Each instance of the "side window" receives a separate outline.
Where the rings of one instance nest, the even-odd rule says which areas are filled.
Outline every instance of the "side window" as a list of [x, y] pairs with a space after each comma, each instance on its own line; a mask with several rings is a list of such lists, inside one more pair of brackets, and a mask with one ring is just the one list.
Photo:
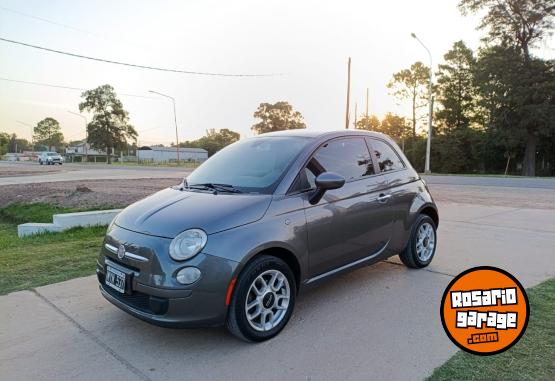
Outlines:
[[386, 172], [400, 169], [404, 168], [404, 165], [400, 159], [398, 155], [390, 145], [382, 141], [373, 139], [371, 141], [371, 145], [378, 162], [379, 168], [381, 172]]
[[342, 175], [347, 181], [374, 174], [375, 173], [372, 161], [366, 144], [363, 138], [346, 138], [332, 141], [320, 147], [316, 152], [308, 164], [305, 170], [308, 183], [312, 189], [315, 187], [315, 178], [321, 173], [330, 171]]

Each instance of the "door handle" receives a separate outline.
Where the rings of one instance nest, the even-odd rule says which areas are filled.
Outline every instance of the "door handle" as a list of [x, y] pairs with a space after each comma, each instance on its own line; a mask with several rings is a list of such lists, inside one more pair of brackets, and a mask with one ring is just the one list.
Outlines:
[[377, 201], [381, 203], [385, 203], [391, 198], [391, 194], [381, 194], [377, 197]]

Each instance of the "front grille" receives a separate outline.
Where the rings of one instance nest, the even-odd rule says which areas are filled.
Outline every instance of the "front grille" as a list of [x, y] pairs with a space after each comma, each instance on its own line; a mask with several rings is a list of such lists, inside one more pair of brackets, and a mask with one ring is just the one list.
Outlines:
[[110, 287], [101, 282], [103, 290], [123, 303], [143, 312], [151, 314], [160, 315], [166, 313], [168, 308], [168, 300], [164, 298], [156, 297], [140, 292], [134, 291], [130, 294], [122, 294], [114, 290]]

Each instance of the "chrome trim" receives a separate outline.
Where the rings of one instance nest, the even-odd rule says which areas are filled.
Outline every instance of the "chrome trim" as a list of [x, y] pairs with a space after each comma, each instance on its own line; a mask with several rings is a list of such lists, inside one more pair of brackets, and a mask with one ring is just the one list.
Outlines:
[[[135, 254], [126, 251], [124, 257], [126, 257], [130, 259], [142, 262], [148, 262], [148, 258]], [[118, 248], [110, 244], [106, 243], [104, 244], [105, 248], [111, 252], [115, 254], [117, 254], [118, 250]]]
[[314, 282], [327, 277], [335, 274], [352, 267], [361, 264], [374, 258], [383, 253], [389, 244], [389, 240], [379, 251], [371, 255], [352, 262], [337, 268], [309, 279], [305, 283], [307, 285]]

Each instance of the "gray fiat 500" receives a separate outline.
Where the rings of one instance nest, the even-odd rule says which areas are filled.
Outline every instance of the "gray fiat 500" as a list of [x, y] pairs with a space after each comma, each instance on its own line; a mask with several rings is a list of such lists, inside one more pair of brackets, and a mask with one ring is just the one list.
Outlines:
[[242, 140], [223, 149], [200, 166], [179, 185], [160, 191], [124, 209], [109, 226], [97, 264], [97, 274], [103, 296], [119, 308], [143, 320], [163, 326], [182, 327], [226, 325], [232, 334], [247, 341], [261, 341], [273, 337], [283, 329], [292, 315], [298, 291], [345, 271], [377, 262], [398, 254], [406, 266], [421, 269], [431, 263], [437, 244], [438, 211], [426, 185], [394, 142], [383, 134], [358, 131], [320, 133], [303, 131], [284, 131]]

